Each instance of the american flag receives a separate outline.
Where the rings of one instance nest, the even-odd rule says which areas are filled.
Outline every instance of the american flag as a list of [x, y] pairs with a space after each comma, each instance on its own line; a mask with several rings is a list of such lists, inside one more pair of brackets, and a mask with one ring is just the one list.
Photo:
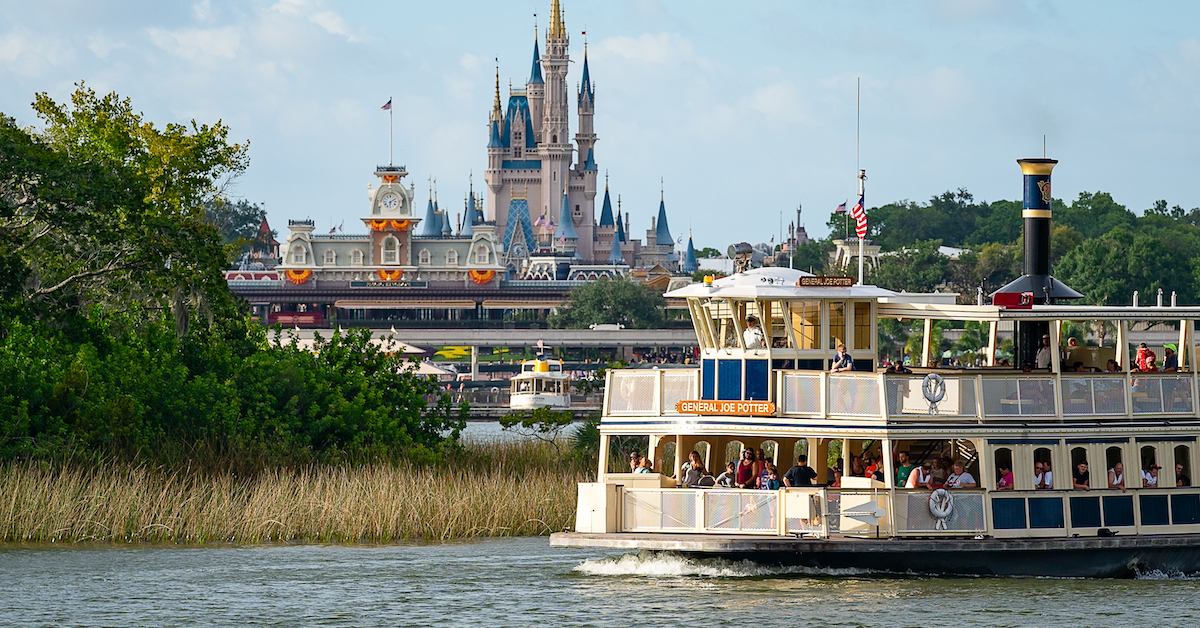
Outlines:
[[534, 221], [533, 226], [541, 226], [543, 223], [545, 219], [545, 215], [541, 215], [537, 218], [538, 219]]
[[833, 213], [845, 213], [847, 210], [847, 202], [842, 202], [844, 203], [839, 204]]
[[381, 110], [388, 111], [392, 109], [392, 98], [388, 98], [390, 99], [381, 108]]
[[856, 222], [856, 232], [859, 238], [865, 238], [868, 229], [867, 224], [867, 218], [865, 212], [865, 195], [861, 195], [857, 203], [851, 210], [851, 216], [855, 218]]

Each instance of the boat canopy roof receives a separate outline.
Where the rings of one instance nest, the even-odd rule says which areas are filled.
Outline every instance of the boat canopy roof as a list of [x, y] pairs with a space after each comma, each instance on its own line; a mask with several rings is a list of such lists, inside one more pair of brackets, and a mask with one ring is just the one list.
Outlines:
[[1011, 308], [989, 305], [960, 305], [933, 303], [895, 302], [888, 299], [880, 299], [877, 312], [880, 318], [949, 320], [990, 322], [1032, 320], [1129, 320], [1152, 321], [1176, 321], [1184, 319], [1200, 319], [1200, 307], [1156, 307], [1057, 305], [1036, 305], [1026, 308]]
[[[705, 283], [695, 283], [664, 294], [669, 298], [726, 298], [748, 300], [775, 299], [817, 299], [903, 297], [898, 293], [870, 285], [855, 285], [844, 287], [800, 286], [799, 282], [801, 277], [815, 277], [810, 273], [794, 269], [775, 267], [763, 267], [715, 279], [710, 285]], [[951, 294], [951, 304], [956, 295]]]

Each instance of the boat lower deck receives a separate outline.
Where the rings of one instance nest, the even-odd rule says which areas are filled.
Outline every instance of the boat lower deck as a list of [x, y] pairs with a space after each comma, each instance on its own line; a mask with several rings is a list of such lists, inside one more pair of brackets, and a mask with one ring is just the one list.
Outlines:
[[790, 537], [704, 534], [636, 533], [586, 533], [564, 532], [551, 535], [550, 546], [563, 547], [670, 551], [697, 557], [716, 557], [767, 564], [890, 572], [995, 576], [1102, 577], [1127, 578], [1154, 571], [1190, 574], [1200, 571], [1200, 535], [1154, 535], [1027, 539], [962, 538], [904, 539], [837, 538], [817, 539]]

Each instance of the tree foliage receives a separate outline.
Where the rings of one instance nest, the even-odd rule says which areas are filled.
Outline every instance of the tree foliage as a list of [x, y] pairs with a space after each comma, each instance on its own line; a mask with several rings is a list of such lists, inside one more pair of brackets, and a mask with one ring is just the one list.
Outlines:
[[[366, 331], [318, 337], [311, 352], [248, 321], [221, 274], [233, 251], [226, 241], [248, 228], [261, 211], [247, 204], [230, 204], [222, 192], [230, 180], [247, 168], [246, 144], [231, 143], [222, 123], [155, 126], [114, 93], [102, 97], [81, 84], [66, 105], [39, 94], [33, 107], [44, 123], [41, 132], [19, 127], [14, 120], [0, 114], [0, 458], [89, 457], [106, 456], [163, 463], [211, 462], [241, 468], [402, 455], [428, 456], [453, 441], [463, 424], [445, 394], [438, 395], [436, 384], [412, 374], [401, 358], [372, 344]], [[214, 212], [231, 211], [225, 224], [214, 220]]]
[[607, 278], [572, 288], [565, 306], [549, 318], [550, 325], [557, 328], [583, 329], [595, 324], [619, 324], [631, 329], [646, 329], [661, 328], [664, 323], [666, 302], [662, 295], [640, 283], [622, 277], [613, 279]]

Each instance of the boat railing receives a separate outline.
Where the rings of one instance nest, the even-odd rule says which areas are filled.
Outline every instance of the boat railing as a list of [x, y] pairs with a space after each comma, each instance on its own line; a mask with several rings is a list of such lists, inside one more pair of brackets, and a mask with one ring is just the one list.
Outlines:
[[[840, 373], [799, 370], [777, 370], [775, 385], [776, 415], [780, 417], [870, 420], [893, 423], [972, 420], [979, 423], [1002, 422], [1028, 418], [1060, 420], [1083, 416], [1133, 418], [1152, 416], [1192, 415], [1196, 414], [1197, 382], [1194, 372], [1148, 373], [995, 373], [954, 371], [939, 373], [942, 387], [933, 401], [925, 393], [925, 374]], [[611, 370], [606, 387], [605, 416], [678, 416], [676, 401], [699, 399], [700, 377], [698, 369], [660, 370]]]
[[956, 489], [952, 491], [941, 491], [942, 495], [949, 495], [949, 501], [936, 506], [931, 501], [933, 493], [926, 490], [896, 490], [894, 500], [895, 508], [893, 513], [897, 535], [904, 536], [951, 536], [987, 534], [986, 496], [984, 491]]

